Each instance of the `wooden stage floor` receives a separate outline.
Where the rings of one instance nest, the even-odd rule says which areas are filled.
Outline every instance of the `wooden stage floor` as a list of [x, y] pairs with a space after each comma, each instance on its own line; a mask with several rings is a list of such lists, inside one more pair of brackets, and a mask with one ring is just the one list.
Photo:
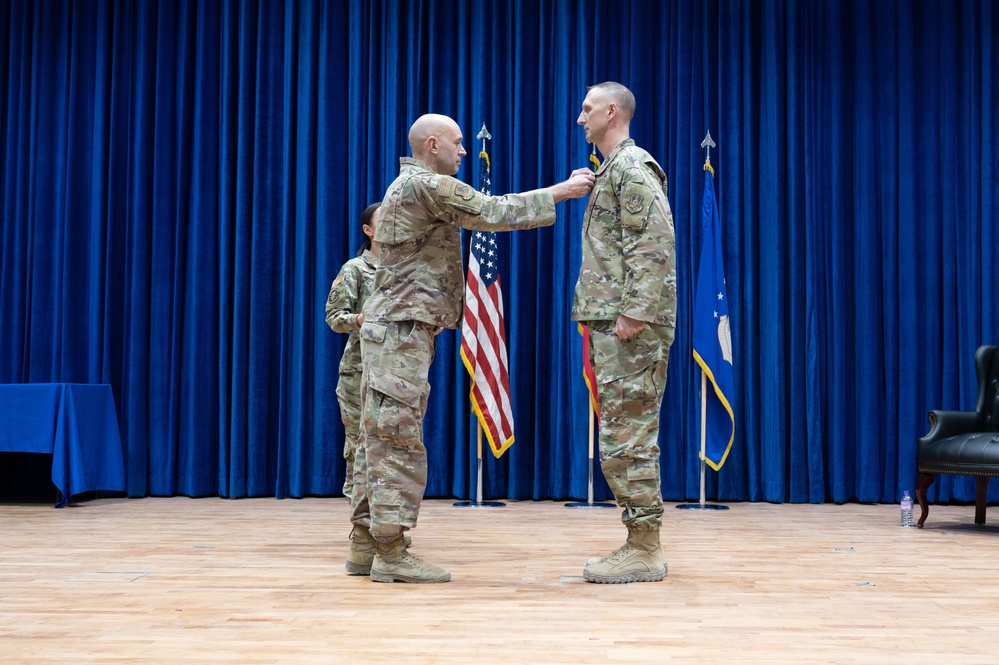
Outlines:
[[509, 502], [502, 508], [462, 508], [442, 499], [425, 501], [412, 551], [452, 570], [452, 582], [439, 585], [378, 584], [343, 572], [349, 527], [343, 498], [293, 500], [148, 498], [96, 500], [58, 511], [47, 505], [0, 504], [0, 663], [655, 663], [999, 663], [999, 527], [973, 525], [974, 506], [933, 506], [925, 530], [901, 529], [896, 505], [785, 505], [733, 503], [728, 511], [686, 511], [667, 503], [663, 541], [670, 572], [664, 582], [615, 586], [587, 584], [580, 575], [586, 559], [612, 551], [625, 537], [617, 509], [572, 509], [559, 502]]

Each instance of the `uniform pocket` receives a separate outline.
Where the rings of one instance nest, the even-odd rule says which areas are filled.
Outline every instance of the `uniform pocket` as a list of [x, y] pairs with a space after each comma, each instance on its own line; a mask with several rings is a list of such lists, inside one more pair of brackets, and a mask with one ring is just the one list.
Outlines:
[[654, 463], [643, 463], [629, 466], [626, 473], [629, 481], [643, 481], [658, 480], [660, 471], [658, 465]]
[[411, 408], [419, 408], [420, 406], [423, 392], [419, 386], [407, 380], [386, 371], [371, 368], [369, 372], [368, 380], [370, 388], [383, 394]]
[[383, 343], [385, 338], [387, 327], [381, 324], [365, 321], [360, 328], [359, 333], [362, 339], [370, 342]]

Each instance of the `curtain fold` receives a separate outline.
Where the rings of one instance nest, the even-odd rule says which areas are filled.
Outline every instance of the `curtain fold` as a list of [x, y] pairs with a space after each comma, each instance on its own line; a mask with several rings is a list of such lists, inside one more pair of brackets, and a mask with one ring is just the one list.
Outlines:
[[[633, 89], [639, 102], [631, 133], [666, 169], [676, 228], [680, 308], [660, 431], [664, 497], [683, 501], [699, 495], [699, 378], [689, 350], [705, 134], [711, 130], [735, 355], [736, 442], [721, 472], [707, 474], [710, 499], [785, 502], [892, 502], [915, 481], [915, 439], [926, 432], [928, 409], [972, 409], [975, 400], [974, 351], [981, 342], [999, 343], [999, 211], [996, 204], [999, 51], [994, 3], [978, 0], [780, 2], [615, 0], [230, 1], [207, 2], [0, 0], [0, 213], [0, 382], [109, 382], [114, 390], [125, 454], [128, 495], [327, 496], [340, 494], [343, 434], [334, 392], [344, 338], [325, 327], [322, 310], [332, 278], [363, 241], [356, 219], [396, 175], [411, 122], [425, 111], [449, 114], [459, 121], [469, 155], [457, 177], [477, 185], [480, 126], [489, 126], [494, 194], [552, 185], [588, 162], [589, 148], [575, 122], [587, 84], [616, 79]], [[587, 497], [587, 395], [580, 368], [580, 337], [569, 318], [585, 201], [560, 203], [555, 227], [500, 235], [499, 263], [504, 287], [516, 443], [499, 461], [485, 451], [483, 484], [486, 498], [579, 499]], [[439, 334], [425, 434], [430, 462], [428, 496], [474, 497], [477, 447], [458, 332]], [[929, 490], [934, 501], [973, 501], [971, 479], [945, 476]], [[610, 497], [598, 469], [594, 497]]]

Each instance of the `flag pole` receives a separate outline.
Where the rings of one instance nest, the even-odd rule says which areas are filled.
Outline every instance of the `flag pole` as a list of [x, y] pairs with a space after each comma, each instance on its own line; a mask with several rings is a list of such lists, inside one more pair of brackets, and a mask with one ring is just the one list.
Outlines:
[[[595, 430], [594, 425], [596, 414], [591, 396], [591, 388], [588, 384], [588, 479], [587, 502], [570, 502], [565, 504], [566, 507], [603, 508], [614, 508], [615, 504], [602, 502], [598, 503], [594, 502], [593, 492], [594, 476], [594, 452]], [[591, 153], [589, 157], [590, 167], [595, 172], [599, 167], [599, 160], [596, 155], [596, 145], [591, 143]], [[584, 336], [583, 344], [588, 344], [588, 338]]]
[[[702, 368], [701, 373], [701, 405], [700, 422], [701, 426], [700, 437], [699, 486], [699, 504], [678, 504], [677, 509], [710, 510], [727, 510], [728, 506], [715, 504], [711, 505], [706, 504], [706, 438], [707, 416], [707, 376]], [[710, 149], [717, 146], [708, 131], [706, 136], [700, 145], [706, 149], [706, 158], [704, 166], [706, 170], [711, 168], [710, 159]]]
[[596, 414], [588, 393], [588, 456], [587, 460], [588, 466], [588, 477], [587, 502], [567, 502], [564, 507], [579, 508], [614, 508], [615, 504], [603, 502], [595, 502], [593, 490], [595, 458], [594, 459], [595, 427]]
[[706, 438], [707, 416], [707, 375], [701, 370], [701, 419], [699, 477], [699, 504], [677, 504], [676, 509], [699, 510], [728, 510], [728, 506], [717, 504], [706, 504]]
[[[503, 502], [495, 501], [483, 501], [483, 476], [482, 443], [483, 430], [481, 421], [476, 417], [477, 425], [476, 448], [476, 488], [474, 501], [460, 501], [453, 503], [453, 506], [460, 507], [501, 507], [507, 505]], [[482, 128], [476, 137], [482, 141], [481, 153], [486, 155], [486, 140], [492, 137], [483, 121]], [[488, 191], [482, 192], [486, 194], [492, 193]]]
[[593, 496], [593, 485], [594, 473], [593, 469], [594, 449], [594, 410], [591, 402], [588, 406], [588, 489], [587, 502], [592, 505], [594, 503]]
[[456, 507], [501, 507], [507, 505], [503, 502], [482, 500], [483, 474], [482, 447], [482, 435], [483, 431], [481, 422], [478, 422], [477, 427], [476, 479], [475, 501], [457, 501], [452, 504]]
[[588, 399], [589, 404], [588, 413], [588, 428], [589, 432], [588, 441], [588, 479], [587, 502], [567, 502], [564, 507], [581, 508], [613, 508], [616, 504], [603, 502], [594, 502], [593, 492], [594, 476], [594, 451], [595, 431], [594, 424], [596, 415], [592, 402]]
[[700, 446], [700, 486], [699, 503], [702, 509], [705, 505], [706, 501], [706, 437], [707, 415], [707, 375], [701, 370], [701, 423]]
[[482, 427], [480, 422], [477, 426], [477, 477], [476, 502], [480, 504], [482, 503]]

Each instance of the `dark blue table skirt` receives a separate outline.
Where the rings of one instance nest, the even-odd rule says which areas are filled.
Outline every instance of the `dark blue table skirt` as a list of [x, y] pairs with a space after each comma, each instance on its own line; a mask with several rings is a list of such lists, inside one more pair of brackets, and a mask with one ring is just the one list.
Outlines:
[[64, 505], [76, 494], [95, 490], [125, 491], [125, 480], [122, 447], [112, 392], [109, 385], [51, 383], [47, 384], [0, 384], [0, 452], [32, 452], [53, 454], [52, 480], [61, 493], [58, 506]]

